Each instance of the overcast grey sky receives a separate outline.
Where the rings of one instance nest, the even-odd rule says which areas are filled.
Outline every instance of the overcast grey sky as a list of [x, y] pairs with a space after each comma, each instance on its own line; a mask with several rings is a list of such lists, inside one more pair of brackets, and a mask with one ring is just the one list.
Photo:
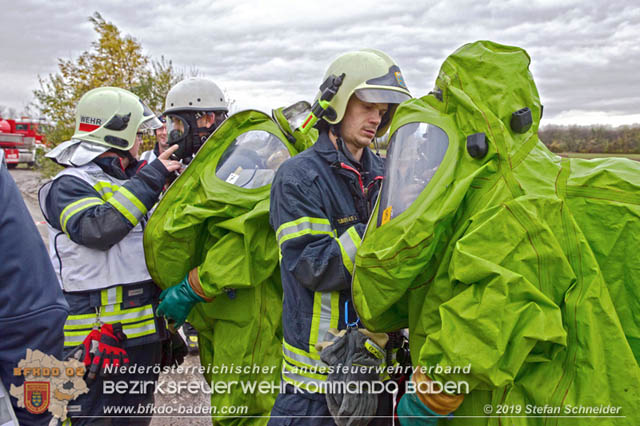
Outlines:
[[447, 56], [464, 43], [485, 39], [526, 48], [532, 59], [531, 68], [545, 106], [544, 124], [579, 124], [602, 123], [614, 125], [640, 123], [640, 1], [568, 0], [485, 1], [469, 0], [430, 1], [400, 0], [382, 2], [353, 0], [293, 1], [208, 0], [139, 2], [134, 0], [96, 1], [0, 0], [0, 104], [20, 110], [33, 99], [32, 90], [38, 87], [37, 76], [57, 72], [57, 58], [75, 58], [97, 38], [87, 18], [95, 11], [140, 42], [146, 54], [158, 59], [162, 54], [185, 72], [194, 67], [225, 89], [240, 109], [253, 108], [267, 110], [303, 99], [312, 100], [325, 70], [333, 58], [344, 51], [368, 47], [381, 49], [396, 59], [414, 96], [423, 96], [432, 88], [440, 65]]

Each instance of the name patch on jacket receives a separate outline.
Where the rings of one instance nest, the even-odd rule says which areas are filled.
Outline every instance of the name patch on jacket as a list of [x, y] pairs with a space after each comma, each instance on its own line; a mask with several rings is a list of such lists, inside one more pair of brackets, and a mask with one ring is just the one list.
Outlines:
[[351, 216], [348, 216], [340, 218], [337, 219], [337, 223], [340, 225], [341, 225], [353, 222], [358, 221], [358, 217], [354, 215], [349, 215]]

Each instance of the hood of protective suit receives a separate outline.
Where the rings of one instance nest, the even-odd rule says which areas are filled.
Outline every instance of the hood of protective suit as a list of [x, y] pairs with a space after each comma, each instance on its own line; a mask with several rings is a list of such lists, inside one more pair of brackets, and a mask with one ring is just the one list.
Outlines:
[[[282, 291], [275, 234], [269, 223], [269, 199], [271, 182], [279, 165], [298, 152], [274, 121], [264, 113], [256, 111], [243, 111], [233, 115], [223, 122], [204, 144], [185, 171], [175, 180], [157, 206], [149, 221], [144, 234], [145, 259], [151, 276], [160, 287], [165, 288], [177, 284], [191, 269], [196, 268], [202, 289], [213, 301], [196, 305], [187, 319], [197, 329], [201, 363], [208, 368], [205, 377], [208, 383], [217, 382], [258, 383], [265, 381], [276, 385], [280, 381], [282, 328]], [[211, 406], [246, 406], [246, 416], [268, 416], [277, 393], [245, 393], [239, 385], [231, 391], [211, 394]], [[234, 424], [234, 417], [224, 418], [216, 415], [214, 423]], [[232, 370], [234, 365], [240, 368], [259, 366], [261, 371]], [[299, 141], [302, 146], [309, 141]]]
[[[211, 297], [215, 296], [227, 288], [235, 288], [262, 281], [273, 273], [277, 259], [277, 245], [270, 246], [267, 236], [272, 230], [252, 227], [252, 219], [260, 215], [268, 215], [268, 202], [271, 180], [280, 163], [297, 153], [270, 117], [258, 111], [245, 111], [231, 116], [212, 134], [191, 163], [170, 187], [157, 206], [146, 228], [144, 237], [147, 266], [153, 279], [163, 289], [178, 282], [193, 268], [203, 264], [211, 250], [224, 252], [224, 258], [216, 258], [210, 271], [204, 272], [218, 288]], [[235, 252], [227, 245], [229, 238], [243, 235], [243, 246], [233, 248], [242, 251]], [[271, 266], [265, 269], [265, 263]]]
[[441, 371], [428, 373], [431, 379], [465, 381], [472, 391], [456, 414], [485, 415], [477, 409], [485, 403], [552, 405], [614, 403], [630, 409], [640, 401], [636, 384], [640, 374], [636, 360], [640, 331], [635, 319], [640, 313], [638, 268], [640, 257], [631, 239], [640, 232], [640, 209], [636, 199], [640, 183], [640, 164], [625, 159], [587, 160], [565, 160], [549, 152], [537, 135], [542, 110], [538, 93], [529, 68], [530, 58], [523, 49], [482, 41], [463, 46], [443, 62], [432, 94], [400, 104], [391, 126], [387, 168], [381, 194], [356, 257], [352, 290], [354, 305], [364, 325], [372, 331], [389, 331], [409, 326], [411, 356], [414, 366], [470, 367], [470, 374]]
[[[410, 286], [427, 282], [431, 279], [447, 245], [460, 230], [459, 225], [476, 212], [482, 209], [487, 201], [483, 193], [498, 200], [521, 194], [522, 190], [514, 179], [511, 168], [512, 158], [521, 149], [521, 156], [534, 145], [541, 144], [536, 137], [540, 114], [540, 103], [538, 93], [528, 68], [530, 59], [526, 52], [518, 48], [486, 42], [479, 42], [461, 48], [447, 59], [441, 68], [435, 90], [441, 92], [442, 101], [434, 94], [405, 102], [399, 107], [390, 129], [391, 141], [387, 159], [387, 172], [380, 199], [368, 227], [366, 243], [358, 252], [357, 260], [363, 267], [354, 284], [354, 297], [361, 300], [359, 311], [365, 323], [370, 316], [371, 327], [389, 329], [407, 327], [406, 318], [393, 314], [386, 318], [383, 314], [399, 300]], [[368, 266], [374, 266], [378, 284], [366, 292], [378, 292], [382, 305], [369, 306], [360, 293], [359, 278], [368, 271]], [[536, 120], [525, 134], [512, 134], [509, 129], [511, 113], [529, 105]], [[486, 135], [489, 150], [483, 158], [477, 159], [468, 155], [466, 143], [467, 136], [481, 132]], [[430, 163], [431, 170], [413, 170], [411, 164]], [[489, 191], [497, 183], [506, 186], [506, 191]], [[428, 150], [436, 151], [427, 159]], [[397, 177], [404, 173], [412, 176]], [[395, 309], [403, 309], [401, 303]], [[499, 55], [500, 61], [492, 60]], [[394, 156], [394, 150], [401, 155]], [[421, 136], [424, 140], [416, 143]]]

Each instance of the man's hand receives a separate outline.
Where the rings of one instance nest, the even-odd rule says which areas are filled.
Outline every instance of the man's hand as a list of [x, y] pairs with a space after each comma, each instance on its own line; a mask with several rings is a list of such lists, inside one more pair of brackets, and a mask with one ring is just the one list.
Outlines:
[[179, 161], [171, 160], [170, 158], [173, 153], [180, 147], [176, 144], [171, 146], [157, 157], [162, 163], [169, 172], [177, 171], [181, 168], [181, 164]]
[[174, 320], [176, 329], [183, 324], [194, 305], [205, 300], [194, 291], [189, 283], [188, 276], [184, 276], [186, 277], [178, 284], [164, 290], [160, 295], [160, 303], [157, 309], [157, 314], [164, 316], [170, 320]]

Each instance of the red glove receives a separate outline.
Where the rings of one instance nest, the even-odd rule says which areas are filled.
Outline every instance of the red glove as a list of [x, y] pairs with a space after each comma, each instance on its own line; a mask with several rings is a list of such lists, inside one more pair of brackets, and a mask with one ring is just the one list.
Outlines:
[[75, 359], [84, 363], [85, 367], [89, 367], [91, 365], [92, 359], [93, 354], [97, 351], [98, 342], [101, 335], [99, 330], [93, 329], [87, 336], [81, 344], [76, 347], [73, 351], [68, 357], [69, 358]]
[[97, 372], [110, 365], [116, 367], [129, 365], [129, 358], [127, 352], [123, 349], [123, 344], [127, 337], [122, 330], [122, 326], [119, 322], [115, 324], [103, 324], [100, 330], [100, 336], [98, 342], [98, 349], [91, 362], [91, 366], [88, 377], [91, 380], [95, 379]]

